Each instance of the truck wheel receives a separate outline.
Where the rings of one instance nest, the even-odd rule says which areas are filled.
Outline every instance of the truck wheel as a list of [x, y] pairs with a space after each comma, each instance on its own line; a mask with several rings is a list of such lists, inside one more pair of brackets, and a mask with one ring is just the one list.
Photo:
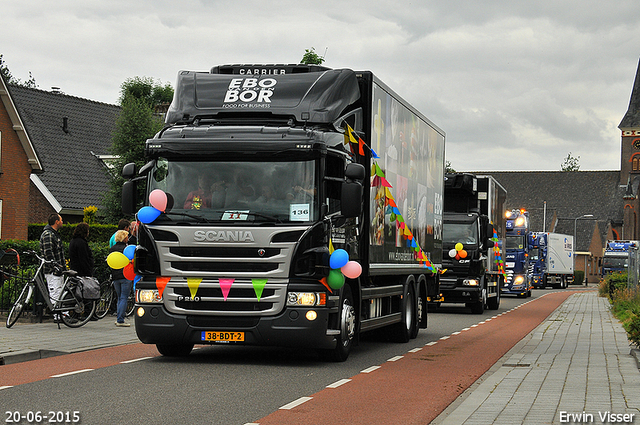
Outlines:
[[500, 301], [500, 291], [499, 286], [495, 297], [488, 299], [487, 304], [487, 308], [490, 310], [497, 310], [499, 309]]
[[411, 283], [407, 285], [407, 290], [404, 295], [404, 310], [402, 313], [402, 320], [390, 328], [390, 336], [393, 341], [401, 343], [405, 343], [409, 341], [414, 333], [417, 335], [418, 320], [417, 307], [417, 302], [414, 288]]
[[345, 284], [343, 291], [343, 296], [340, 323], [340, 334], [336, 339], [336, 347], [331, 350], [321, 350], [321, 356], [327, 360], [335, 362], [342, 362], [346, 361], [350, 353], [353, 344], [353, 340], [355, 335], [356, 319], [355, 309], [353, 305], [353, 297], [349, 286]]
[[470, 305], [472, 313], [475, 314], [481, 314], [484, 312], [485, 306], [487, 302], [487, 297], [486, 288], [482, 288], [482, 298], [481, 300]]
[[157, 349], [161, 355], [168, 357], [184, 357], [189, 355], [193, 348], [194, 344], [156, 344]]

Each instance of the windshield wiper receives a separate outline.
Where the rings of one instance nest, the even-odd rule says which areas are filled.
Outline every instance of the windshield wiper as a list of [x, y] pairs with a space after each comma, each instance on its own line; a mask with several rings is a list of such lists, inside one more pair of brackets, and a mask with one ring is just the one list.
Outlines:
[[163, 213], [165, 215], [170, 215], [188, 217], [193, 219], [200, 223], [210, 223], [211, 221], [201, 216], [196, 215], [187, 213], [185, 212], [174, 212], [168, 211]]

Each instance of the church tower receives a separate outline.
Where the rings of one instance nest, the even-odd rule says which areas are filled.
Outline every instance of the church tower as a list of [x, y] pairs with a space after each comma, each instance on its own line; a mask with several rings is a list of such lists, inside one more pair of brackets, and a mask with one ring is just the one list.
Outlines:
[[636, 240], [640, 238], [640, 229], [638, 225], [638, 220], [640, 212], [640, 204], [638, 197], [640, 182], [640, 61], [639, 63], [627, 112], [618, 127], [622, 131], [620, 185], [627, 185], [627, 190], [623, 197], [624, 201], [624, 210], [623, 214], [624, 218], [623, 238], [626, 239]]

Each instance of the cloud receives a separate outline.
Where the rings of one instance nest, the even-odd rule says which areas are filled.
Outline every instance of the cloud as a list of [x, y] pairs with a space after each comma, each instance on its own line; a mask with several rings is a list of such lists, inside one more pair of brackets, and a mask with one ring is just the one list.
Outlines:
[[568, 152], [580, 157], [581, 169], [615, 169], [619, 167], [620, 133], [617, 127], [627, 108], [640, 53], [637, 45], [640, 29], [635, 22], [640, 11], [638, 0], [625, 0], [609, 3], [592, 0], [518, 2], [499, 0], [480, 2], [433, 0], [400, 4], [387, 1], [328, 1], [322, 2], [275, 0], [270, 2], [211, 0], [112, 2], [64, 0], [52, 3], [29, 0], [4, 4], [0, 36], [8, 41], [0, 52], [15, 77], [26, 80], [30, 70], [42, 90], [56, 85], [69, 94], [115, 104], [123, 81], [134, 76], [145, 76], [173, 84], [179, 69], [206, 70], [223, 63], [298, 63], [306, 48], [315, 47], [317, 54], [326, 55], [326, 66], [372, 71], [447, 133], [447, 158], [458, 170], [558, 170]]

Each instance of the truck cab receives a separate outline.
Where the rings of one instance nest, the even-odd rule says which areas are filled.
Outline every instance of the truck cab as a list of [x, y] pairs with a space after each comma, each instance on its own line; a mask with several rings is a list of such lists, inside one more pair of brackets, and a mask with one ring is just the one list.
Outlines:
[[445, 207], [443, 229], [443, 266], [444, 272], [440, 280], [440, 287], [442, 294], [441, 302], [450, 303], [463, 303], [476, 314], [484, 312], [485, 308], [498, 309], [500, 301], [500, 284], [505, 279], [498, 269], [496, 253], [500, 251], [501, 239], [497, 237], [503, 235], [503, 221], [498, 219], [493, 224], [489, 215], [502, 210], [506, 192], [491, 176], [477, 176], [465, 173], [446, 174], [445, 187]]
[[530, 264], [529, 260], [529, 212], [523, 209], [513, 209], [505, 213], [507, 219], [506, 224], [505, 251], [505, 260], [507, 278], [501, 289], [501, 294], [516, 295], [520, 297], [530, 297], [532, 288], [529, 278], [529, 268]]

